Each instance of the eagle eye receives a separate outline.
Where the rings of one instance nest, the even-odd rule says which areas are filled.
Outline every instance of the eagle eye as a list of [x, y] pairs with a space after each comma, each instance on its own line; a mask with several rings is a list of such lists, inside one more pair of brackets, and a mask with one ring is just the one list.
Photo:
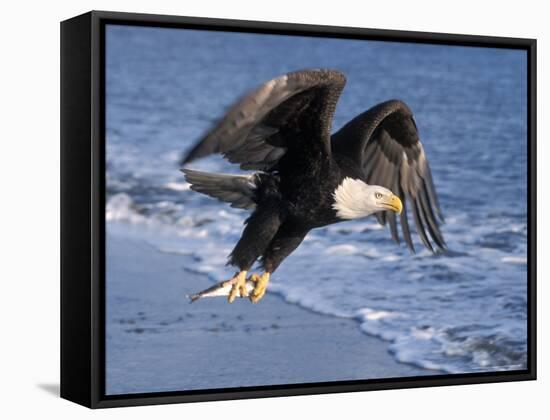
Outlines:
[[380, 199], [382, 198], [382, 194], [377, 192], [375, 195], [376, 199]]

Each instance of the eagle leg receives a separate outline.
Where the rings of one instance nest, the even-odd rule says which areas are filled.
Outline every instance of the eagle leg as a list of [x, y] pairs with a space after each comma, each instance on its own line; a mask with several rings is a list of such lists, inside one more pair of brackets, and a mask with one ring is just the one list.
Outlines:
[[244, 297], [248, 297], [248, 292], [246, 288], [246, 277], [247, 271], [241, 271], [237, 273], [233, 278], [223, 283], [224, 286], [233, 285], [228, 296], [228, 302], [231, 303], [235, 300], [235, 298], [239, 296]]
[[252, 303], [256, 303], [260, 301], [263, 297], [266, 291], [269, 282], [270, 276], [270, 272], [264, 272], [260, 277], [256, 274], [252, 274], [249, 279], [255, 283], [255, 286], [250, 295], [250, 299]]

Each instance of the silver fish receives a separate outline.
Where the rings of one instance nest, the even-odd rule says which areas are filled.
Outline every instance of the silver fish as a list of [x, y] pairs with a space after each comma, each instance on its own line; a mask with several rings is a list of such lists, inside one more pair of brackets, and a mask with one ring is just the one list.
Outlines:
[[[219, 297], [228, 296], [232, 288], [232, 284], [227, 284], [229, 283], [225, 281], [217, 284], [211, 287], [194, 294], [186, 295], [190, 302], [191, 303], [199, 299], [209, 297]], [[255, 283], [250, 280], [246, 280], [246, 289], [249, 294], [255, 287]], [[238, 293], [236, 297], [246, 297]]]

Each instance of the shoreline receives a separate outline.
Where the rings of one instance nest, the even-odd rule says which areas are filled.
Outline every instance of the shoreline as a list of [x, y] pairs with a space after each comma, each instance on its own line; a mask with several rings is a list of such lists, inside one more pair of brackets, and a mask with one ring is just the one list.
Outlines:
[[231, 305], [223, 297], [209, 298], [190, 304], [185, 295], [210, 287], [212, 283], [205, 274], [197, 273], [185, 268], [189, 256], [161, 252], [145, 241], [123, 235], [117, 228], [116, 234], [107, 235], [106, 336], [106, 393], [110, 395], [128, 393], [174, 391], [236, 387], [289, 384], [432, 375], [441, 373], [397, 362], [388, 351], [390, 343], [362, 332], [356, 320], [321, 314], [286, 301], [276, 292], [267, 293], [259, 304], [253, 305], [246, 299], [239, 299]]

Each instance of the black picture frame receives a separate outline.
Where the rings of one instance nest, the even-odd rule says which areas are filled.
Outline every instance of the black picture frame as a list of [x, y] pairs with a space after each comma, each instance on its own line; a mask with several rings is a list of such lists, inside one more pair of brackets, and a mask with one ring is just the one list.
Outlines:
[[[61, 397], [91, 408], [95, 408], [313, 394], [530, 380], [536, 379], [536, 40], [511, 38], [293, 24], [97, 11], [93, 11], [61, 22]], [[105, 65], [105, 25], [110, 23], [119, 25], [150, 26], [271, 34], [301, 35], [323, 37], [519, 49], [527, 51], [528, 70], [528, 256], [528, 359], [527, 370], [483, 373], [442, 375], [308, 384], [302, 384], [105, 396], [105, 136]]]

